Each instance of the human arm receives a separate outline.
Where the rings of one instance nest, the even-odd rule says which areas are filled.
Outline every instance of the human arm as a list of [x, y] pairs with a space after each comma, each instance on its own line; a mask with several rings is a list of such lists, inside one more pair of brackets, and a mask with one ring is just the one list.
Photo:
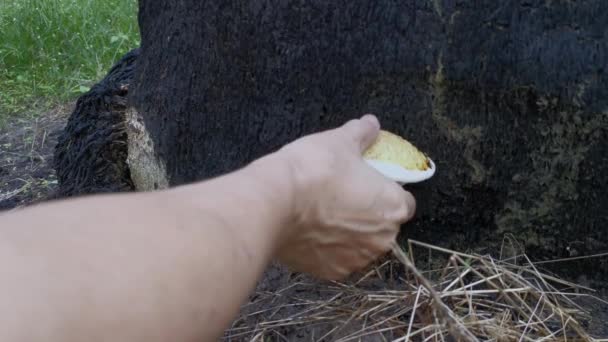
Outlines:
[[341, 128], [300, 139], [236, 172], [208, 181], [156, 192], [106, 195], [50, 203], [0, 215], [0, 268], [2, 284], [0, 295], [0, 341], [106, 341], [196, 341], [217, 339], [236, 314], [271, 259], [277, 258], [296, 270], [312, 273], [322, 278], [336, 279], [364, 266], [389, 248], [397, 233], [399, 224], [411, 217], [414, 209], [413, 197], [365, 165], [360, 156], [363, 149], [372, 142], [379, 128], [374, 118], [351, 121]]

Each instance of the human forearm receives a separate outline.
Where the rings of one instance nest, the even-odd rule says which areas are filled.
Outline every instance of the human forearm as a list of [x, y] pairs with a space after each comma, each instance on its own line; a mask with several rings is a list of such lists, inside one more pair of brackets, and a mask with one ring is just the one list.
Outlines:
[[411, 217], [415, 208], [414, 198], [395, 183], [383, 177], [364, 162], [361, 155], [378, 134], [379, 124], [372, 116], [350, 122], [336, 129], [305, 137], [235, 173], [205, 182], [152, 193], [109, 195], [51, 203], [0, 216], [0, 341], [202, 341], [216, 339], [228, 324], [270, 260], [275, 257], [296, 271], [309, 273], [325, 279], [339, 279], [368, 264], [392, 246], [400, 225]]
[[[208, 182], [181, 187], [163, 192], [132, 195], [114, 195], [46, 205], [2, 217], [0, 260], [4, 290], [10, 293], [11, 305], [3, 305], [0, 311], [2, 322], [14, 322], [1, 328], [6, 337], [22, 334], [23, 339], [52, 341], [52, 336], [61, 341], [99, 340], [160, 341], [170, 340], [183, 341], [217, 336], [232, 318], [271, 258], [283, 226], [287, 225], [290, 218], [289, 184], [280, 168], [265, 160], [235, 173]], [[46, 322], [39, 326], [32, 326], [30, 322]]]

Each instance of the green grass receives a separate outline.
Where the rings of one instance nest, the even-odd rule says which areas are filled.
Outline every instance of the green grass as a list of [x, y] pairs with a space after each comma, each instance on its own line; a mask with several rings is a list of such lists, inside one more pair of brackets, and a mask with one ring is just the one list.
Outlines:
[[104, 76], [113, 63], [129, 50], [139, 45], [139, 35], [137, 21], [137, 0], [0, 0], [0, 124], [15, 115], [32, 114], [55, 104], [65, 102], [75, 98]]

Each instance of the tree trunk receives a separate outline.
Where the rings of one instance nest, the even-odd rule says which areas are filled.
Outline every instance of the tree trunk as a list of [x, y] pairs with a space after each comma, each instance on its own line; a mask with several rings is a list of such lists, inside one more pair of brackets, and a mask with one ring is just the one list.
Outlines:
[[[169, 186], [209, 178], [235, 169], [307, 133], [333, 127], [369, 111], [378, 115], [384, 128], [404, 136], [430, 155], [439, 169], [432, 181], [409, 187], [418, 199], [417, 219], [404, 228], [404, 236], [462, 250], [497, 253], [506, 235], [514, 237], [534, 259], [579, 256], [608, 251], [608, 156], [606, 152], [608, 121], [608, 41], [604, 24], [608, 21], [608, 2], [601, 0], [577, 2], [557, 1], [458, 1], [454, 0], [404, 1], [206, 1], [188, 0], [173, 2], [141, 0], [139, 15], [142, 43], [133, 85], [131, 120], [138, 123], [135, 135], [142, 143], [129, 149], [131, 172], [139, 175], [132, 181], [141, 189]], [[562, 268], [608, 278], [608, 258], [565, 263]]]
[[113, 66], [104, 79], [94, 86], [85, 94], [79, 98], [74, 110], [68, 120], [67, 124], [59, 138], [54, 154], [54, 165], [59, 183], [59, 188], [57, 196], [62, 197], [93, 193], [127, 191], [134, 188], [127, 159], [128, 153], [127, 143], [129, 131], [126, 124], [127, 98], [137, 59], [140, 51], [135, 49], [124, 56]]

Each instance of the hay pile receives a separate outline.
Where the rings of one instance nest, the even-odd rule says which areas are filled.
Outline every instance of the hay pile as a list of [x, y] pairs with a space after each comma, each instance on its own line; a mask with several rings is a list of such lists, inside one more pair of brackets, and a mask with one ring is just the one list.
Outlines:
[[[461, 253], [410, 240], [407, 254], [395, 245], [392, 258], [376, 265], [366, 274], [355, 281], [337, 282], [322, 285], [303, 275], [297, 276], [290, 285], [278, 291], [257, 293], [254, 299], [245, 307], [241, 316], [227, 332], [224, 338], [229, 341], [290, 341], [294, 340], [335, 341], [515, 341], [597, 341], [585, 331], [585, 324], [590, 318], [589, 313], [574, 301], [574, 297], [587, 296], [593, 297], [593, 290], [563, 280], [541, 271], [523, 254], [503, 259], [495, 259], [489, 256]], [[441, 260], [441, 267], [433, 267], [437, 260]], [[415, 256], [414, 250], [425, 250]]]

